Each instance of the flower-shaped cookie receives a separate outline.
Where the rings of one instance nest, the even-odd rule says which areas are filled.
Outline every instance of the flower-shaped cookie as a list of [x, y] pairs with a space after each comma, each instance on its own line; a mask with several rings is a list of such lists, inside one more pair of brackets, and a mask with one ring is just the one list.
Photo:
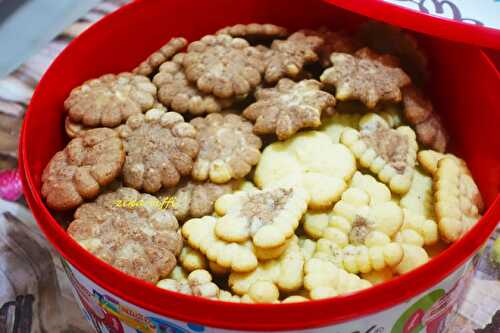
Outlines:
[[210, 114], [205, 117], [197, 117], [190, 122], [197, 132], [196, 138], [199, 144], [200, 149], [192, 170], [192, 177], [197, 180], [203, 181], [209, 179], [213, 182], [218, 183], [225, 183], [232, 179], [240, 179], [246, 176], [260, 159], [260, 149], [262, 144], [261, 139], [252, 132], [253, 127], [251, 123], [238, 115], [229, 113], [225, 114], [214, 113], [216, 114]]
[[438, 228], [435, 221], [434, 206], [434, 202], [433, 183], [432, 178], [426, 175], [417, 168], [415, 171], [410, 189], [406, 194], [401, 197], [400, 201], [400, 205], [403, 209], [404, 221], [400, 232], [395, 239], [400, 242], [413, 244], [419, 246], [435, 244], [439, 239]]
[[78, 137], [70, 141], [64, 149], [56, 153], [44, 169], [42, 176], [42, 187], [41, 192], [49, 207], [59, 210], [71, 209], [81, 205], [84, 201], [96, 198], [102, 186], [109, 184], [120, 174], [125, 158], [124, 148], [121, 140], [113, 130], [105, 128], [98, 128], [87, 131]]
[[394, 267], [400, 264], [404, 258], [403, 245], [396, 242], [390, 242], [389, 239], [385, 239], [381, 242], [373, 241], [369, 241], [367, 245], [348, 245], [342, 249], [342, 260], [343, 268], [348, 272], [356, 274], [359, 273], [368, 273], [375, 270], [376, 271], [390, 267]]
[[107, 74], [95, 79], [89, 80], [85, 82], [80, 86], [72, 90], [69, 96], [64, 102], [64, 106], [68, 113], [69, 118], [76, 123], [80, 123], [89, 127], [97, 127], [101, 126], [110, 127], [114, 127], [119, 125], [128, 119], [132, 114], [139, 114], [146, 111], [154, 105], [157, 91], [156, 87], [151, 82], [147, 77], [128, 73], [121, 73], [117, 75], [113, 74]]
[[418, 147], [415, 134], [411, 128], [406, 126], [401, 126], [395, 129], [390, 128], [386, 122], [380, 117], [373, 117], [372, 121], [365, 122], [359, 131], [352, 129], [348, 129], [343, 132], [341, 138], [341, 142], [347, 146], [353, 153], [363, 167], [368, 168], [377, 175], [380, 180], [389, 185], [390, 189], [396, 193], [401, 194], [405, 194], [410, 188], [415, 168], [417, 151]]
[[317, 61], [319, 57], [316, 51], [323, 43], [323, 38], [316, 36], [308, 36], [302, 32], [299, 31], [291, 35], [285, 40], [274, 40], [271, 46], [271, 52], [267, 58], [267, 67], [265, 71], [265, 80], [269, 83], [274, 83], [284, 77], [288, 77], [295, 78], [300, 74], [305, 64], [311, 63]]
[[316, 52], [319, 56], [319, 60], [322, 67], [330, 67], [332, 64], [330, 60], [330, 55], [334, 52], [348, 53], [351, 54], [355, 52], [359, 47], [358, 42], [353, 38], [343, 31], [332, 31], [325, 27], [321, 27], [316, 30], [299, 30], [309, 36], [317, 36], [323, 39], [324, 42], [319, 47]]
[[403, 209], [403, 219], [404, 221], [399, 232], [394, 236], [394, 240], [400, 243], [412, 244], [420, 247], [434, 245], [439, 241], [438, 225], [434, 220], [428, 219], [421, 215], [419, 215], [408, 209]]
[[215, 36], [207, 35], [200, 40], [192, 43], [188, 46], [188, 51], [183, 60], [186, 76], [190, 82], [194, 82], [201, 91], [208, 94], [212, 94], [221, 98], [228, 98], [234, 96], [245, 96], [253, 90], [261, 81], [261, 75], [264, 71], [265, 65], [263, 58], [263, 54], [257, 49], [249, 45], [248, 42], [240, 38], [233, 38], [224, 34]]
[[242, 191], [220, 197], [215, 204], [215, 211], [222, 216], [217, 222], [215, 232], [218, 237], [230, 242], [241, 242], [251, 239], [256, 246], [264, 249], [277, 247], [285, 243], [288, 238], [292, 236], [307, 208], [308, 194], [301, 189], [285, 188], [273, 188], [271, 189], [248, 192]]
[[184, 245], [181, 252], [179, 256], [179, 260], [182, 267], [184, 269], [188, 272], [191, 272], [198, 269], [204, 269], [208, 266], [206, 258], [202, 253], [194, 249], [187, 245]]
[[279, 81], [276, 87], [265, 89], [259, 89], [256, 94], [257, 101], [246, 108], [243, 113], [245, 117], [255, 122], [254, 132], [258, 134], [263, 134], [276, 133], [279, 140], [284, 140], [289, 138], [299, 130], [303, 128], [318, 127], [321, 125], [321, 116], [322, 112], [331, 109], [335, 106], [335, 98], [327, 92], [321, 91], [321, 83], [315, 80], [303, 80], [297, 83], [289, 79], [284, 78]]
[[167, 277], [176, 265], [176, 256], [180, 253], [182, 246], [182, 237], [178, 231], [179, 227], [174, 215], [167, 210], [160, 209], [159, 202], [155, 197], [147, 194], [142, 194], [131, 188], [121, 188], [113, 192], [102, 194], [93, 203], [85, 203], [76, 210], [73, 221], [68, 228], [69, 235], [73, 238], [84, 248], [102, 260], [120, 270], [133, 276], [150, 282], [155, 283], [161, 278]]
[[324, 238], [335, 240], [339, 246], [367, 244], [366, 242], [375, 239], [390, 239], [399, 231], [403, 222], [403, 214], [400, 207], [391, 199], [391, 193], [385, 184], [377, 181], [374, 177], [356, 172], [352, 178], [350, 186], [342, 195], [342, 199], [335, 204], [331, 212], [307, 212], [304, 218], [304, 231], [313, 238]]
[[233, 103], [233, 99], [224, 99], [218, 98], [212, 95], [205, 94], [198, 89], [195, 84], [189, 82], [186, 77], [182, 64], [185, 54], [180, 52], [174, 57], [172, 61], [168, 61], [162, 64], [159, 69], [159, 73], [153, 78], [153, 82], [158, 88], [158, 98], [164, 105], [177, 112], [182, 113], [188, 112], [197, 115], [208, 113], [218, 112], [222, 109], [228, 107]]
[[164, 279], [159, 281], [156, 285], [160, 288], [185, 294], [197, 296], [214, 299], [218, 299], [220, 294], [220, 289], [212, 280], [212, 275], [206, 270], [202, 269], [198, 269], [191, 272], [184, 281], [178, 281], [174, 279]]
[[434, 174], [435, 206], [435, 211], [440, 233], [442, 239], [448, 242], [453, 242], [459, 239], [470, 229], [475, 225], [480, 218], [484, 205], [479, 191], [467, 167], [464, 162], [455, 158], [443, 157], [438, 163], [437, 169]]
[[246, 39], [251, 43], [255, 43], [261, 41], [266, 41], [286, 37], [288, 33], [287, 29], [273, 24], [267, 24], [251, 23], [249, 24], [238, 24], [231, 26], [226, 27], [221, 29], [216, 32], [217, 35], [224, 34], [229, 35], [233, 37], [238, 37]]
[[402, 98], [401, 88], [411, 82], [409, 77], [400, 69], [386, 66], [377, 60], [362, 59], [345, 53], [333, 53], [330, 58], [333, 66], [325, 70], [321, 76], [321, 81], [336, 88], [336, 98], [339, 100], [359, 100], [365, 104], [368, 108], [374, 108], [379, 101], [394, 102], [399, 102]]
[[212, 214], [214, 210], [214, 203], [222, 195], [230, 193], [239, 188], [241, 182], [233, 181], [223, 184], [217, 184], [209, 182], [201, 182], [189, 180], [180, 183], [176, 188], [170, 188], [160, 191], [157, 197], [163, 202], [173, 201], [171, 207], [176, 217], [180, 222], [190, 218], [203, 216]]
[[304, 266], [304, 285], [306, 289], [310, 291], [310, 298], [314, 300], [325, 298], [332, 297], [349, 293], [368, 288], [372, 285], [370, 282], [361, 278], [355, 274], [349, 273], [328, 260], [313, 257], [306, 262]]
[[210, 216], [205, 216], [201, 218], [195, 218], [187, 221], [182, 228], [182, 233], [191, 247], [198, 250], [207, 256], [210, 261], [214, 262], [223, 267], [230, 268], [234, 271], [241, 272], [248, 272], [254, 270], [258, 264], [257, 258], [251, 247], [238, 243], [225, 241], [217, 237], [215, 230], [217, 218]]
[[343, 144], [334, 144], [326, 134], [318, 131], [307, 131], [298, 134], [286, 141], [273, 143], [266, 147], [262, 154], [261, 159], [256, 169], [254, 178], [256, 185], [261, 188], [282, 187], [302, 187], [309, 193], [309, 209], [326, 209], [338, 200], [347, 186], [346, 182], [350, 179], [356, 169], [356, 163], [353, 155]]
[[187, 39], [180, 37], [170, 39], [165, 45], [163, 45], [160, 49], [156, 51], [134, 69], [133, 73], [147, 76], [151, 74], [157, 70], [159, 66], [171, 58], [187, 45]]
[[293, 238], [285, 252], [278, 258], [261, 262], [253, 272], [244, 273], [232, 272], [229, 276], [228, 283], [231, 288], [236, 294], [243, 295], [248, 293], [254, 283], [258, 281], [265, 281], [270, 282], [276, 285], [281, 292], [289, 292], [299, 290], [303, 285], [303, 268], [305, 260], [297, 241], [296, 237]]
[[434, 113], [432, 103], [424, 96], [420, 90], [412, 85], [404, 88], [403, 93], [404, 115], [406, 119], [411, 125], [415, 127], [418, 142], [439, 152], [444, 152], [446, 149], [448, 138], [440, 119], [438, 115]]
[[123, 172], [123, 178], [126, 185], [131, 187], [151, 193], [157, 192], [161, 187], [172, 187], [178, 184], [182, 175], [190, 175], [195, 158], [198, 153], [199, 146], [196, 140], [196, 131], [192, 125], [185, 123], [183, 118], [180, 114], [173, 112], [166, 112], [158, 107], [150, 110], [145, 114], [137, 114], [130, 117], [125, 125], [121, 126], [117, 129], [124, 141], [126, 156]]

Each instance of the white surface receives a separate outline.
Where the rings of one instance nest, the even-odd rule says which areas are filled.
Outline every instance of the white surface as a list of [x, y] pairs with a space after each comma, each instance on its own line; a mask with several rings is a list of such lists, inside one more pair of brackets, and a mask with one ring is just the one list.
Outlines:
[[455, 19], [466, 23], [477, 24], [475, 21], [481, 22], [483, 25], [491, 28], [500, 29], [500, 0], [382, 0], [384, 1], [418, 11], [426, 11], [430, 14], [444, 18]]

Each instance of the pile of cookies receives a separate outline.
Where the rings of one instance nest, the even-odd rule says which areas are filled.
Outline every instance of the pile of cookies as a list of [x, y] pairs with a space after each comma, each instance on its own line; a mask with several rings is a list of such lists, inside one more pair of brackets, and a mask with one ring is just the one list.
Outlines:
[[[289, 33], [285, 28], [270, 24], [240, 24], [222, 29], [189, 44], [184, 38], [174, 38], [130, 72], [104, 75], [73, 89], [64, 104], [66, 111], [65, 129], [71, 141], [50, 160], [43, 173], [41, 192], [51, 210], [75, 210], [67, 233], [93, 255], [126, 273], [170, 290], [223, 301], [261, 303], [295, 302], [336, 296], [370, 287], [418, 267], [464, 235], [480, 218], [484, 207], [481, 196], [464, 161], [446, 151], [448, 137], [431, 103], [418, 86], [428, 74], [427, 59], [412, 36], [395, 28], [371, 22], [355, 35], [323, 28]], [[380, 43], [387, 32], [392, 43]]]

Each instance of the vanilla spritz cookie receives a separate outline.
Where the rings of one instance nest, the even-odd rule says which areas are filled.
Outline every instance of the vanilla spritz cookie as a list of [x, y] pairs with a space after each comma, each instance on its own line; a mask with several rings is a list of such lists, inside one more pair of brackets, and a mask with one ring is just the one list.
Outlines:
[[242, 242], [251, 239], [258, 248], [274, 248], [283, 244], [294, 232], [297, 227], [302, 216], [307, 209], [308, 194], [302, 189], [284, 188], [274, 188], [250, 192], [242, 191], [220, 197], [215, 203], [215, 212], [222, 217], [218, 219], [215, 229], [216, 236], [228, 242]]
[[187, 221], [182, 228], [182, 234], [192, 248], [199, 250], [202, 253], [211, 261], [217, 263], [220, 267], [230, 268], [234, 271], [241, 272], [246, 272], [254, 270], [258, 264], [257, 258], [251, 247], [235, 242], [228, 242], [218, 238], [215, 232], [215, 227], [217, 222], [217, 218], [210, 216], [206, 216], [201, 218], [195, 218]]
[[310, 298], [314, 300], [342, 295], [371, 287], [371, 283], [369, 281], [362, 279], [357, 275], [348, 272], [327, 260], [313, 257], [306, 262], [304, 266], [304, 285], [307, 290], [310, 291]]
[[400, 194], [405, 194], [410, 188], [415, 168], [418, 147], [415, 134], [411, 128], [406, 126], [401, 126], [396, 129], [392, 129], [382, 117], [373, 117], [371, 120], [364, 123], [360, 131], [348, 129], [343, 132], [341, 138], [341, 142], [347, 146], [354, 154], [362, 167], [369, 168], [380, 180], [389, 185], [390, 189], [394, 192]]
[[436, 220], [438, 224], [441, 238], [446, 242], [452, 242], [457, 240], [465, 234], [479, 220], [484, 209], [484, 203], [478, 188], [465, 162], [452, 154], [443, 154], [430, 150], [425, 150], [418, 153], [418, 159], [423, 168], [427, 171], [433, 174], [433, 180]]
[[363, 244], [370, 234], [385, 234], [376, 237], [393, 237], [399, 230], [403, 222], [402, 210], [392, 199], [391, 193], [385, 184], [378, 181], [371, 175], [364, 175], [358, 171], [354, 174], [349, 187], [342, 195], [341, 200], [336, 203], [331, 211], [324, 212], [320, 211], [309, 211], [304, 216], [304, 231], [313, 238], [326, 238], [334, 240], [342, 247], [348, 244]]
[[307, 131], [298, 134], [288, 140], [271, 144], [265, 148], [255, 171], [254, 181], [259, 188], [284, 187], [302, 187], [309, 195], [309, 209], [322, 209], [327, 208], [340, 199], [340, 196], [347, 186], [346, 182], [350, 179], [356, 169], [355, 158], [348, 148], [341, 144], [334, 144], [328, 135], [318, 131]]
[[247, 294], [253, 284], [259, 281], [267, 281], [275, 284], [277, 288], [283, 292], [287, 292], [299, 290], [303, 285], [303, 268], [305, 260], [300, 247], [298, 243], [298, 239], [294, 236], [285, 252], [278, 259], [264, 261], [260, 263], [254, 271], [245, 273], [232, 272], [229, 276], [228, 284], [235, 293], [241, 295]]

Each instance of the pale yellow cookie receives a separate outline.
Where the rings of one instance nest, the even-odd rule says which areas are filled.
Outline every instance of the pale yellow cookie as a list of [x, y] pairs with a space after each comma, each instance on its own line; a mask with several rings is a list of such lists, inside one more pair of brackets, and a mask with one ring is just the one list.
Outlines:
[[191, 295], [214, 299], [218, 299], [220, 290], [216, 284], [212, 282], [212, 277], [210, 273], [205, 270], [200, 269], [194, 271], [190, 273], [185, 281], [179, 281], [172, 279], [166, 279], [160, 280], [157, 284], [158, 287], [164, 289], [178, 292]]
[[390, 104], [383, 107], [381, 107], [380, 111], [377, 112], [379, 116], [381, 116], [391, 128], [396, 128], [400, 126], [404, 123], [402, 116], [402, 111], [397, 105], [393, 104]]
[[309, 208], [314, 209], [327, 208], [340, 199], [340, 195], [346, 188], [346, 183], [351, 177], [355, 171], [356, 165], [353, 154], [343, 144], [334, 144], [328, 135], [318, 131], [305, 131], [283, 142], [276, 142], [266, 147], [262, 154], [261, 159], [255, 171], [254, 182], [261, 188], [284, 186], [299, 187], [304, 188], [309, 195]]
[[432, 150], [422, 150], [417, 153], [417, 158], [420, 165], [427, 173], [433, 175], [437, 172], [438, 163], [442, 158], [447, 157], [454, 159], [458, 162], [457, 163], [465, 165], [465, 162], [452, 154], [445, 154]]
[[282, 303], [293, 303], [304, 302], [309, 301], [309, 298], [303, 296], [297, 295], [293, 295], [288, 297], [284, 299], [283, 299]]
[[439, 227], [440, 237], [447, 242], [454, 242], [463, 236], [466, 232], [472, 228], [481, 217], [480, 213], [482, 212], [484, 205], [478, 189], [465, 163], [461, 163], [455, 158], [446, 157], [439, 160], [436, 172], [434, 176], [435, 202], [436, 217]]
[[273, 248], [282, 245], [294, 232], [297, 227], [302, 216], [307, 208], [308, 195], [303, 189], [281, 188], [282, 187], [250, 192], [242, 191], [224, 195], [215, 202], [215, 210], [221, 217], [217, 222], [215, 230], [217, 236], [225, 241], [234, 242], [241, 242], [251, 239], [258, 248]]
[[206, 216], [189, 220], [182, 226], [182, 233], [191, 247], [200, 251], [211, 261], [215, 262], [222, 267], [226, 267], [238, 272], [246, 272], [254, 270], [258, 264], [256, 256], [248, 246], [233, 242], [228, 242], [218, 238], [215, 233], [215, 226], [217, 222], [216, 218], [212, 216]]
[[388, 267], [393, 267], [401, 263], [403, 256], [403, 247], [400, 243], [386, 241], [367, 245], [348, 245], [342, 249], [343, 261], [343, 267], [347, 272], [354, 273], [368, 273], [374, 270], [381, 270]]
[[247, 292], [242, 298], [242, 302], [249, 303], [258, 303], [262, 304], [269, 303], [279, 303], [279, 297], [280, 295], [279, 290], [275, 284], [269, 281], [263, 280], [258, 280], [251, 285]]
[[421, 215], [415, 213], [409, 209], [403, 208], [403, 224], [400, 231], [394, 237], [395, 241], [402, 243], [412, 244], [420, 247], [435, 244], [439, 239], [438, 228], [437, 224], [434, 220], [428, 219]]
[[444, 154], [430, 150], [426, 150], [418, 152], [418, 161], [425, 170], [433, 175], [433, 182], [436, 220], [438, 224], [441, 238], [446, 242], [452, 242], [457, 240], [475, 224], [480, 218], [484, 208], [484, 204], [480, 193], [465, 162], [452, 154]]
[[403, 215], [399, 206], [391, 200], [391, 194], [386, 185], [377, 181], [374, 177], [356, 172], [352, 178], [350, 186], [342, 195], [342, 199], [334, 205], [333, 210], [327, 213], [315, 212], [307, 212], [304, 217], [304, 231], [313, 238], [325, 238], [333, 240], [342, 247], [350, 243], [357, 245], [366, 244], [368, 238], [374, 239], [379, 238], [388, 239], [394, 236], [399, 230], [403, 222]]
[[305, 260], [298, 243], [298, 239], [294, 236], [288, 247], [283, 255], [277, 259], [260, 262], [256, 269], [252, 272], [244, 273], [233, 272], [229, 275], [228, 284], [235, 293], [241, 295], [248, 293], [252, 285], [258, 281], [267, 281], [276, 285], [279, 290], [286, 292], [298, 290], [303, 286], [303, 267]]
[[409, 244], [402, 244], [403, 249], [404, 253], [403, 258], [399, 264], [393, 270], [398, 274], [404, 274], [426, 263], [429, 259], [428, 255], [424, 248], [415, 245]]
[[418, 148], [414, 131], [409, 127], [405, 126], [401, 126], [396, 129], [392, 129], [381, 117], [373, 117], [372, 121], [367, 122], [362, 126], [360, 131], [349, 129], [343, 131], [341, 138], [341, 142], [347, 146], [354, 154], [362, 167], [369, 168], [383, 182], [389, 185], [390, 189], [394, 192], [400, 194], [405, 194], [410, 188], [415, 168], [417, 150]]
[[390, 280], [395, 276], [393, 272], [390, 268], [386, 268], [378, 271], [374, 270], [367, 273], [362, 273], [361, 276], [363, 279], [367, 280], [374, 285], [379, 284], [386, 282]]
[[410, 188], [407, 193], [401, 196], [400, 203], [401, 207], [407, 209], [416, 214], [424, 217], [428, 219], [435, 219], [434, 211], [433, 185], [433, 179], [421, 171], [420, 168], [416, 168]]
[[191, 272], [198, 269], [207, 269], [207, 261], [205, 256], [200, 252], [190, 247], [190, 246], [185, 245], [181, 251], [179, 258], [181, 265], [186, 271]]
[[237, 295], [233, 295], [231, 292], [221, 289], [220, 288], [219, 296], [218, 300], [223, 301], [236, 303], [240, 303], [241, 302], [241, 298]]
[[362, 116], [361, 114], [357, 113], [342, 113], [338, 112], [322, 121], [322, 125], [318, 130], [328, 135], [331, 139], [333, 143], [340, 143], [340, 137], [345, 128], [359, 129], [359, 122]]
[[371, 283], [369, 281], [362, 279], [358, 276], [350, 273], [340, 268], [331, 262], [326, 260], [313, 257], [307, 261], [304, 267], [305, 276], [304, 277], [304, 285], [306, 289], [310, 291], [310, 298], [314, 300], [341, 295], [371, 287]]

